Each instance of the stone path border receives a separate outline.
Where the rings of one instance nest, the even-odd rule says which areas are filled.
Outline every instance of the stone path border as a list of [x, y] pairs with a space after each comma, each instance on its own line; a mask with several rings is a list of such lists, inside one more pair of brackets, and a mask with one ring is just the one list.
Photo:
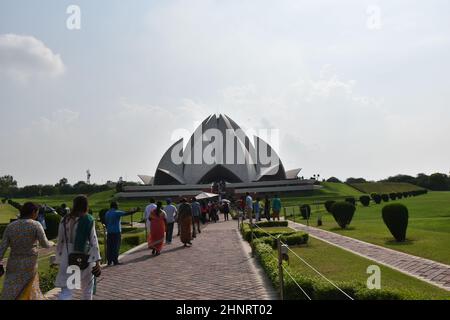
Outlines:
[[289, 221], [289, 226], [297, 230], [307, 232], [311, 236], [338, 247], [396, 270], [446, 290], [450, 292], [450, 266], [445, 264], [434, 261], [376, 245], [328, 231], [294, 222]]

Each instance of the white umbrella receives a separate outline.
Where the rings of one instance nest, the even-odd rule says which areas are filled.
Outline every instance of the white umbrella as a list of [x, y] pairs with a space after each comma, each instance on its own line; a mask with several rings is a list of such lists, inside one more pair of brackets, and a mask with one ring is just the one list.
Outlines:
[[231, 203], [231, 201], [227, 199], [222, 199], [222, 203], [223, 202]]
[[218, 195], [218, 194], [203, 192], [201, 193], [195, 197], [198, 200], [207, 199], [215, 197], [219, 196]]

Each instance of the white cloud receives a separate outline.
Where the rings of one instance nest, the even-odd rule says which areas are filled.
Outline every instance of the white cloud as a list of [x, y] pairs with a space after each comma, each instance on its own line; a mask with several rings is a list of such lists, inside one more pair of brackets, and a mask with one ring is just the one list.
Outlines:
[[56, 77], [64, 73], [65, 67], [60, 55], [54, 53], [41, 41], [32, 36], [19, 35], [13, 34], [4, 34], [0, 36], [0, 75], [2, 73], [18, 82], [27, 83], [33, 76], [39, 76]]

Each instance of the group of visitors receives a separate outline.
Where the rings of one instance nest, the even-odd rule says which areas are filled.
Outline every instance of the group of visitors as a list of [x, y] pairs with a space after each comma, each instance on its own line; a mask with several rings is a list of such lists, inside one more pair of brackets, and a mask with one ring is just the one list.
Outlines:
[[249, 192], [247, 192], [245, 197], [242, 197], [239, 204], [239, 208], [244, 219], [249, 218], [247, 219], [252, 220], [254, 215], [256, 221], [261, 221], [262, 216], [263, 217], [270, 221], [271, 217], [274, 220], [280, 220], [280, 213], [282, 205], [281, 204], [281, 200], [277, 194], [272, 200], [266, 194], [263, 202], [258, 196], [254, 201]]
[[[1, 300], [38, 300], [44, 298], [39, 287], [38, 262], [38, 242], [42, 248], [49, 248], [55, 245], [52, 241], [48, 241], [42, 224], [37, 221], [43, 208], [31, 202], [28, 202], [21, 206], [19, 219], [9, 224], [4, 231], [3, 237], [0, 247], [0, 277], [6, 273]], [[60, 267], [55, 282], [55, 287], [62, 288], [57, 299], [64, 300], [72, 299], [73, 288], [68, 286], [67, 281], [72, 273], [68, 273], [68, 266], [77, 266], [80, 271], [80, 286], [82, 290], [82, 299], [91, 300], [96, 277], [100, 276], [101, 272], [100, 263], [101, 259], [94, 219], [89, 213], [87, 196], [77, 196], [73, 201], [73, 206], [71, 212], [65, 215], [59, 224], [56, 251], [54, 263]], [[8, 248], [11, 248], [5, 271], [3, 259]]]

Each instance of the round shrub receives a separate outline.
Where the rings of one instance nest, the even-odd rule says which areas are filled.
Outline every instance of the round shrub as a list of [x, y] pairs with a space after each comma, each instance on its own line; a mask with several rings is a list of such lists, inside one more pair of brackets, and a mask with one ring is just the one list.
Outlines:
[[54, 239], [56, 238], [58, 234], [59, 224], [61, 220], [61, 216], [55, 212], [47, 212], [49, 213], [45, 213], [45, 218], [46, 228], [45, 232], [48, 239]]
[[396, 200], [397, 198], [397, 193], [391, 193], [390, 192], [389, 197], [391, 200]]
[[388, 202], [389, 200], [389, 195], [387, 194], [382, 194], [381, 197], [384, 202]]
[[370, 202], [370, 197], [366, 195], [364, 195], [359, 198], [359, 199], [362, 205], [366, 207], [369, 206]]
[[309, 219], [311, 215], [311, 209], [310, 205], [306, 204], [305, 204], [300, 207], [300, 209], [301, 215], [303, 219]]
[[356, 201], [354, 197], [347, 197], [345, 200], [345, 201], [350, 203], [355, 206], [356, 206]]
[[372, 193], [371, 196], [372, 200], [377, 204], [380, 204], [382, 200], [382, 199], [380, 195], [376, 193]]
[[409, 193], [408, 192], [404, 192], [402, 193], [404, 198], [405, 198], [409, 197]]
[[390, 204], [383, 207], [382, 212], [382, 217], [384, 222], [395, 239], [399, 242], [405, 241], [406, 237], [406, 233], [408, 222], [408, 211], [407, 207], [402, 204], [394, 203], [395, 204]]
[[339, 201], [341, 202], [336, 202], [332, 207], [331, 209], [333, 217], [341, 228], [344, 229], [349, 225], [353, 217], [356, 207], [352, 204], [346, 201]]
[[396, 192], [397, 199], [402, 199], [403, 197], [403, 193], [402, 192], [398, 192], [397, 194]]
[[331, 213], [331, 208], [336, 201], [332, 200], [327, 200], [324, 204], [327, 212]]

